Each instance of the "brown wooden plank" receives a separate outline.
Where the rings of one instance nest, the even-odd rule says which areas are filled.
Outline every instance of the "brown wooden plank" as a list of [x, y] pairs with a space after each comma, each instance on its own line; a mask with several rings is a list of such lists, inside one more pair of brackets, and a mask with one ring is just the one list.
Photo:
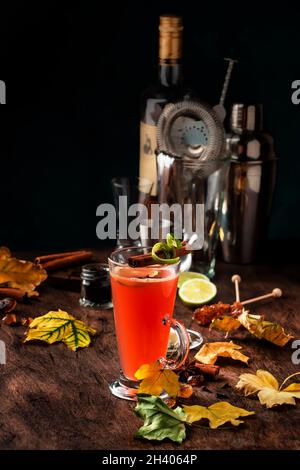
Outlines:
[[[235, 385], [240, 373], [259, 368], [267, 369], [281, 380], [287, 375], [298, 371], [300, 367], [291, 363], [292, 348], [288, 346], [283, 349], [255, 339], [244, 332], [233, 335], [233, 339], [244, 347], [243, 351], [252, 358], [249, 367], [226, 360], [219, 363], [222, 367], [220, 375], [216, 381], [207, 383], [205, 388], [200, 388], [188, 402], [208, 405], [219, 400], [227, 400], [233, 404], [255, 411], [256, 415], [246, 420], [246, 424], [238, 430], [219, 430], [199, 429], [189, 430], [186, 441], [180, 446], [167, 442], [158, 444], [134, 439], [134, 434], [142, 422], [133, 412], [134, 404], [112, 397], [107, 386], [120, 373], [114, 329], [112, 310], [97, 311], [80, 307], [78, 303], [79, 293], [67, 291], [52, 287], [48, 283], [40, 288], [40, 297], [29, 304], [20, 304], [18, 310], [24, 314], [35, 316], [46, 313], [51, 309], [61, 308], [90, 323], [100, 332], [94, 340], [91, 347], [74, 353], [61, 344], [49, 346], [40, 344], [21, 344], [25, 328], [4, 326], [0, 327], [0, 339], [6, 342], [7, 354], [7, 365], [0, 365], [0, 449], [205, 449], [296, 449], [300, 447], [298, 427], [300, 416], [300, 406], [268, 410], [260, 405], [256, 398], [243, 398], [230, 387]], [[231, 275], [237, 272], [242, 276], [241, 299], [270, 291], [275, 287], [283, 288], [285, 298], [258, 304], [252, 310], [280, 322], [299, 339], [299, 308], [300, 300], [298, 267], [285, 265], [279, 267], [257, 266], [236, 267], [219, 263], [216, 281], [218, 289], [218, 298], [228, 302], [233, 300], [234, 288], [230, 281]], [[201, 330], [207, 341], [223, 340], [222, 333], [198, 327], [191, 319], [192, 311], [177, 300], [175, 315], [188, 326]], [[99, 252], [98, 259], [103, 261], [107, 252]]]

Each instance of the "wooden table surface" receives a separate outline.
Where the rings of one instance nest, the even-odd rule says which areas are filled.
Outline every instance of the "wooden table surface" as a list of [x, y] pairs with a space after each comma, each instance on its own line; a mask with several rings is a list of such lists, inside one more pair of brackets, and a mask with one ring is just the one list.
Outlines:
[[[61, 308], [95, 327], [99, 333], [93, 340], [91, 347], [75, 352], [67, 349], [63, 344], [45, 345], [41, 343], [21, 343], [25, 330], [23, 326], [12, 327], [3, 325], [0, 330], [0, 339], [6, 343], [7, 365], [0, 365], [0, 449], [152, 449], [300, 449], [299, 425], [300, 419], [300, 404], [268, 410], [260, 404], [257, 398], [245, 398], [234, 391], [233, 386], [237, 383], [239, 374], [246, 372], [253, 372], [260, 368], [268, 370], [276, 376], [280, 382], [288, 375], [298, 371], [300, 367], [292, 364], [291, 357], [293, 350], [290, 344], [283, 348], [259, 340], [242, 331], [233, 335], [231, 339], [243, 346], [243, 352], [252, 358], [248, 366], [226, 359], [220, 362], [222, 372], [216, 381], [206, 383], [195, 391], [194, 395], [188, 402], [206, 405], [225, 400], [237, 406], [255, 411], [256, 415], [246, 418], [245, 424], [235, 430], [188, 429], [186, 440], [180, 446], [169, 442], [155, 443], [135, 439], [134, 434], [143, 421], [133, 413], [134, 403], [115, 398], [110, 393], [107, 385], [119, 375], [119, 365], [112, 310], [96, 310], [80, 307], [78, 303], [79, 293], [52, 287], [47, 280], [40, 289], [40, 297], [29, 304], [18, 304], [19, 311], [34, 317]], [[238, 267], [219, 263], [215, 280], [218, 290], [218, 298], [224, 301], [233, 301], [234, 288], [230, 281], [231, 275], [237, 272], [242, 276], [241, 299], [268, 292], [275, 287], [281, 287], [285, 294], [284, 298], [259, 304], [251, 310], [258, 314], [265, 314], [266, 318], [279, 321], [296, 339], [300, 337], [299, 327], [300, 291], [299, 286], [300, 276], [298, 266], [278, 264]], [[198, 327], [191, 319], [192, 311], [177, 300], [174, 317], [182, 319], [186, 326], [202, 331], [205, 341], [221, 341], [225, 338], [222, 333]], [[97, 253], [97, 259], [105, 260], [106, 250]], [[32, 259], [31, 254], [27, 252], [26, 259]]]

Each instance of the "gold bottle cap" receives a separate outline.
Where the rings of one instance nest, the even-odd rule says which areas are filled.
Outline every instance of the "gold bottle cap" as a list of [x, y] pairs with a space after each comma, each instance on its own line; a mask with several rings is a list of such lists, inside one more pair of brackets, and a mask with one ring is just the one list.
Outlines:
[[160, 24], [159, 29], [160, 33], [159, 50], [159, 58], [164, 61], [170, 61], [180, 59], [182, 56], [182, 42], [183, 22], [181, 16], [171, 15], [161, 15], [160, 18]]

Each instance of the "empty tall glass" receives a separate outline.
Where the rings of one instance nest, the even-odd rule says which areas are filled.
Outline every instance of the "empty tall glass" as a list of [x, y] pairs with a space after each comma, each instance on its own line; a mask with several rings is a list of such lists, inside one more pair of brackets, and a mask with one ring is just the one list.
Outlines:
[[[216, 248], [219, 234], [220, 218], [225, 185], [228, 168], [228, 159], [224, 157], [224, 159], [204, 161], [190, 161], [161, 152], [157, 155], [158, 173], [158, 186], [159, 204], [166, 203], [170, 206], [175, 203], [180, 204], [183, 212], [187, 213], [184, 222], [183, 230], [185, 239], [190, 239], [194, 233], [197, 238], [193, 253], [193, 269], [210, 277], [214, 277]], [[173, 224], [176, 225], [176, 219]]]

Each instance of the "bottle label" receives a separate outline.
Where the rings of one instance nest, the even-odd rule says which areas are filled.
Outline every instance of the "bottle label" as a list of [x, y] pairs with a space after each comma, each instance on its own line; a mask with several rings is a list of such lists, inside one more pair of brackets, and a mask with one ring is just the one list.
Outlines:
[[151, 193], [152, 197], [157, 195], [157, 177], [156, 160], [156, 156], [155, 151], [157, 146], [156, 135], [156, 125], [147, 124], [141, 121], [140, 126], [140, 177], [147, 178], [153, 182], [153, 188]]

